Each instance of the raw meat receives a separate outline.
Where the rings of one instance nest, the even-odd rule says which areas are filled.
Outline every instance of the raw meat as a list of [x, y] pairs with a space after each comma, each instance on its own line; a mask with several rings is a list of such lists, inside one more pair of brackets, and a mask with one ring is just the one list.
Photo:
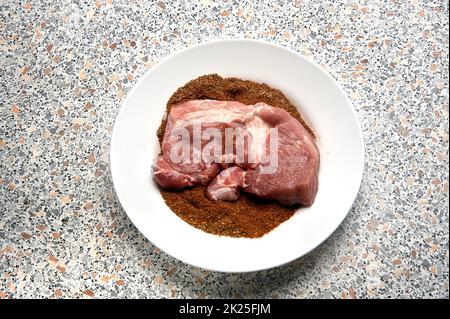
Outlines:
[[[262, 198], [274, 199], [285, 205], [301, 204], [307, 206], [313, 203], [318, 187], [318, 173], [320, 156], [314, 140], [302, 125], [287, 112], [280, 108], [276, 108], [263, 103], [248, 105], [232, 101], [196, 100], [172, 106], [168, 118], [162, 145], [162, 153], [153, 163], [153, 172], [155, 179], [162, 187], [170, 189], [179, 189], [200, 184], [205, 185], [215, 177], [221, 169], [225, 169], [210, 185], [207, 190], [208, 197], [215, 200], [235, 200], [239, 195], [239, 188]], [[224, 140], [218, 149], [210, 150], [211, 155], [208, 161], [200, 155], [208, 146], [209, 139], [200, 140], [198, 144], [191, 142], [188, 148], [176, 148], [181, 139], [174, 132], [181, 130], [187, 131], [188, 142], [199, 132], [204, 132], [209, 128], [219, 129]], [[268, 173], [274, 162], [265, 163], [264, 159], [270, 154], [270, 134], [275, 128], [278, 132], [276, 154], [278, 158], [275, 169]], [[225, 148], [227, 128], [237, 129], [246, 134], [248, 138], [240, 139], [232, 135], [232, 149]], [[187, 155], [188, 161], [174, 164], [172, 154], [179, 156]], [[238, 182], [233, 178], [234, 174], [245, 177], [244, 183], [238, 178]], [[243, 155], [237, 152], [238, 146], [244, 146]], [[195, 124], [201, 121], [201, 125]]]
[[205, 185], [220, 172], [220, 167], [216, 164], [208, 164], [202, 163], [183, 167], [172, 164], [166, 156], [159, 156], [155, 161], [153, 167], [153, 176], [159, 185], [164, 188], [178, 190], [183, 188], [200, 184]]
[[262, 198], [274, 199], [285, 205], [290, 205], [299, 203], [305, 206], [310, 206], [314, 201], [318, 188], [319, 152], [313, 140], [304, 127], [296, 120], [296, 119], [293, 118], [281, 124], [277, 123], [279, 141], [278, 152], [278, 168], [276, 172], [272, 174], [262, 174], [261, 171], [266, 164], [259, 165], [257, 168], [248, 170], [246, 176], [246, 183], [249, 185], [244, 190]]

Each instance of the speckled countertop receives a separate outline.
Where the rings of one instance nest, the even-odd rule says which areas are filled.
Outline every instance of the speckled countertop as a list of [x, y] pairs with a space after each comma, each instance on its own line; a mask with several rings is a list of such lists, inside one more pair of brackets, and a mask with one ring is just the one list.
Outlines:
[[[150, 1], [88, 0], [90, 1], [0, 1], [0, 297], [165, 297], [170, 298], [257, 297], [306, 298], [319, 297], [352, 298], [413, 297], [449, 297], [449, 177], [448, 14], [448, 1], [268, 1]], [[256, 273], [228, 274], [209, 272], [183, 264], [153, 246], [133, 226], [120, 206], [113, 190], [108, 162], [108, 150], [112, 126], [121, 103], [138, 78], [162, 58], [184, 47], [212, 38], [243, 37], [267, 40], [292, 48], [321, 64], [338, 80], [352, 100], [361, 120], [367, 148], [365, 175], [357, 201], [346, 220], [325, 244], [307, 256], [284, 267]]]

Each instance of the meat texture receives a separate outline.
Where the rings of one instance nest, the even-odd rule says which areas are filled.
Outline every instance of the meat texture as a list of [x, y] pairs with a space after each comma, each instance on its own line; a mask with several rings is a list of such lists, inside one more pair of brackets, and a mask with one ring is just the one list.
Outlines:
[[273, 125], [278, 128], [278, 168], [274, 174], [264, 174], [260, 172], [267, 164], [258, 165], [255, 169], [248, 169], [246, 176], [246, 182], [248, 186], [245, 191], [263, 198], [274, 199], [285, 205], [289, 205], [300, 203], [306, 206], [310, 206], [313, 202], [318, 189], [319, 153], [314, 141], [304, 127], [294, 118], [290, 118], [276, 110], [277, 115], [274, 117], [270, 114], [263, 111], [261, 117], [268, 120], [271, 119]]
[[223, 200], [232, 201], [236, 200], [239, 196], [240, 189], [246, 187], [245, 178], [246, 172], [238, 166], [234, 166], [221, 171], [220, 173], [208, 186], [206, 192], [209, 199], [216, 200]]
[[193, 165], [178, 165], [172, 164], [168, 156], [162, 155], [156, 159], [153, 165], [153, 174], [154, 178], [161, 187], [168, 189], [179, 190], [190, 186], [199, 185], [205, 185], [218, 174], [220, 170], [219, 165], [215, 164], [209, 164], [201, 163]]
[[[197, 185], [206, 185], [212, 180], [206, 191], [208, 197], [213, 200], [234, 200], [238, 198], [240, 189], [259, 197], [276, 200], [285, 205], [301, 204], [307, 206], [313, 205], [318, 186], [318, 175], [320, 156], [314, 140], [302, 125], [285, 110], [260, 103], [249, 105], [231, 101], [195, 100], [172, 106], [168, 117], [165, 133], [162, 143], [162, 152], [153, 165], [153, 174], [156, 181], [161, 187], [174, 190]], [[204, 134], [208, 128], [217, 128], [223, 137], [219, 148], [208, 149], [209, 136], [205, 134], [199, 143], [192, 142], [196, 133], [200, 132]], [[276, 157], [275, 170], [272, 155], [270, 162], [264, 161], [273, 150], [270, 136], [275, 128], [277, 132], [275, 156]], [[231, 137], [232, 143], [231, 149], [225, 146], [229, 128], [242, 133], [246, 138], [238, 139], [236, 133]], [[187, 133], [189, 147], [180, 147], [180, 137], [175, 133], [181, 130]], [[180, 157], [187, 154], [188, 161], [177, 162], [172, 159], [174, 154]], [[243, 145], [244, 153], [239, 154], [237, 150]]]

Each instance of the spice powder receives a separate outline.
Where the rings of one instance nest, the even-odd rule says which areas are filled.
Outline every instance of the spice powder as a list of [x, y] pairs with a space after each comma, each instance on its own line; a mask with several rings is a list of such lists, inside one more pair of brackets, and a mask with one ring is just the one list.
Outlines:
[[[198, 186], [180, 191], [167, 190], [160, 188], [161, 195], [171, 210], [186, 222], [197, 228], [209, 233], [226, 236], [255, 238], [260, 237], [269, 232], [282, 223], [292, 217], [299, 206], [286, 207], [274, 201], [262, 199], [246, 193], [241, 193], [239, 199], [233, 202], [223, 201], [215, 201], [208, 199], [205, 193], [205, 186]], [[206, 99], [236, 101], [249, 105], [261, 102], [285, 109], [304, 126], [314, 138], [314, 134], [301, 117], [295, 106], [293, 106], [282, 92], [267, 85], [237, 78], [223, 78], [216, 74], [202, 76], [191, 81], [181, 87], [172, 95], [167, 104], [166, 114], [168, 114], [172, 105], [192, 100]], [[162, 142], [166, 125], [166, 116], [162, 122], [157, 132], [158, 140]]]

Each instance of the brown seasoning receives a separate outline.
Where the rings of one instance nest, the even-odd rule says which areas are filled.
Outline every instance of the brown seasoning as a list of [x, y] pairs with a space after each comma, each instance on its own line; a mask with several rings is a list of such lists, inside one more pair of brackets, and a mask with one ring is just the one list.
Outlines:
[[[261, 199], [242, 192], [239, 199], [233, 202], [221, 201], [212, 201], [205, 196], [205, 186], [196, 186], [196, 187], [179, 191], [160, 189], [163, 198], [171, 210], [186, 222], [206, 232], [219, 235], [254, 238], [262, 236], [293, 216], [298, 206], [289, 207], [283, 206], [273, 201]], [[291, 104], [282, 92], [265, 84], [234, 78], [223, 78], [216, 74], [202, 76], [191, 81], [181, 87], [172, 95], [167, 104], [166, 114], [168, 114], [172, 105], [192, 100], [206, 99], [236, 101], [246, 104], [254, 104], [260, 102], [264, 102], [272, 106], [285, 109], [305, 127], [313, 137], [313, 132], [303, 120], [295, 106]], [[157, 132], [158, 140], [162, 142], [166, 125], [166, 116], [162, 122]]]

